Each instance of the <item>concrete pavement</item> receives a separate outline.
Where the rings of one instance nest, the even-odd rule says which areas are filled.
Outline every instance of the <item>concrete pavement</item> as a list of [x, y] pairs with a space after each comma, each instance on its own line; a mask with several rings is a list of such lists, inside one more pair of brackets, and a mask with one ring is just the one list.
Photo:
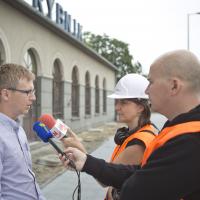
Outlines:
[[[75, 173], [75, 172], [66, 171], [66, 172], [61, 175], [58, 177], [44, 188], [43, 189], [43, 193], [47, 200], [71, 200], [73, 192], [77, 184], [77, 177]], [[81, 187], [82, 185], [81, 198], [83, 200], [103, 200], [105, 193], [106, 190], [99, 185], [95, 180], [95, 179], [88, 175], [84, 173], [81, 173]], [[95, 157], [106, 159], [110, 159], [109, 158], [114, 147], [114, 145], [113, 138], [108, 138], [108, 140], [104, 142], [101, 146], [92, 153]], [[152, 113], [152, 122], [156, 124], [156, 126], [160, 129], [166, 120], [166, 118], [158, 114], [154, 113], [153, 115]]]
[[[67, 171], [65, 173], [58, 177], [44, 188], [43, 189], [43, 193], [45, 197], [49, 200], [68, 200], [72, 199], [72, 195], [75, 188], [77, 184], [77, 176], [75, 172]], [[103, 200], [105, 192], [105, 189], [100, 186], [96, 181], [95, 179], [88, 175], [84, 173], [81, 173], [81, 185], [82, 189], [81, 194], [82, 200], [90, 200], [88, 199], [95, 200]], [[109, 138], [108, 140], [104, 142], [102, 146], [101, 146], [91, 154], [95, 156], [96, 157], [101, 158], [105, 158], [110, 156], [114, 146], [113, 138]]]

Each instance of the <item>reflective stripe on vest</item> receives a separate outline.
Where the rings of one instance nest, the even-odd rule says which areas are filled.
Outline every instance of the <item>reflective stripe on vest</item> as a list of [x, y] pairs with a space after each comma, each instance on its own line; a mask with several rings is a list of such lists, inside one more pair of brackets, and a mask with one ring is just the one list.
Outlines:
[[[151, 125], [147, 124], [149, 125], [146, 125], [126, 138], [122, 145], [117, 145], [114, 150], [111, 157], [111, 162], [114, 161], [117, 156], [125, 149], [128, 143], [134, 139], [138, 139], [144, 142], [145, 146], [145, 148], [148, 146], [155, 137], [155, 135], [151, 134], [154, 133], [155, 133], [155, 128]], [[150, 133], [151, 131], [152, 133]]]
[[148, 159], [153, 152], [157, 149], [163, 145], [169, 140], [177, 136], [185, 134], [194, 133], [199, 133], [200, 131], [200, 122], [198, 121], [194, 121], [192, 122], [188, 122], [176, 125], [171, 127], [167, 127], [162, 130], [145, 150], [142, 162], [142, 167], [145, 165]]

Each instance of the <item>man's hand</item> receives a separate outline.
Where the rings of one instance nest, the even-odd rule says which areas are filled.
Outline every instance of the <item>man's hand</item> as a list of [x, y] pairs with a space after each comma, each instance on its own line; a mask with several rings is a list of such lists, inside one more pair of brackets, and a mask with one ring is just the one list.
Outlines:
[[70, 161], [73, 161], [75, 166], [78, 171], [81, 171], [86, 161], [87, 157], [86, 153], [83, 152], [77, 149], [72, 147], [67, 147], [69, 148], [65, 149], [64, 154], [65, 152], [66, 156], [59, 155], [60, 160], [64, 163], [63, 164], [67, 169], [74, 170], [70, 165]]
[[68, 137], [66, 138], [62, 138], [61, 140], [65, 148], [72, 147], [74, 147], [85, 153], [87, 153], [87, 152], [84, 146], [83, 145], [80, 141], [80, 140], [76, 134], [70, 129], [68, 129], [67, 134], [68, 132]]

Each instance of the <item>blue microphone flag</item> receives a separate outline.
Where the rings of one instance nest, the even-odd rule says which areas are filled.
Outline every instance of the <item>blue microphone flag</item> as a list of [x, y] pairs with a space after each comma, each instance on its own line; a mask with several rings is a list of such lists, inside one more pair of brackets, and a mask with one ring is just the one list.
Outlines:
[[50, 141], [48, 140], [53, 137], [52, 133], [51, 133], [45, 125], [45, 124], [42, 123], [38, 121], [33, 124], [33, 129], [37, 134], [40, 139], [44, 142], [46, 143]]

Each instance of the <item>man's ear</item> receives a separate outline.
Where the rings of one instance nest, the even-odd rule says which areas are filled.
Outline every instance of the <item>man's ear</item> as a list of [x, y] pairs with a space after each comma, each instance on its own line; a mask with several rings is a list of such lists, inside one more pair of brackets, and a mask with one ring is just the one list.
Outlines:
[[7, 89], [2, 89], [0, 92], [1, 98], [2, 100], [7, 101], [9, 98], [9, 93]]
[[179, 93], [181, 90], [183, 86], [183, 82], [178, 78], [172, 78], [170, 81], [170, 87], [171, 95], [173, 96]]

